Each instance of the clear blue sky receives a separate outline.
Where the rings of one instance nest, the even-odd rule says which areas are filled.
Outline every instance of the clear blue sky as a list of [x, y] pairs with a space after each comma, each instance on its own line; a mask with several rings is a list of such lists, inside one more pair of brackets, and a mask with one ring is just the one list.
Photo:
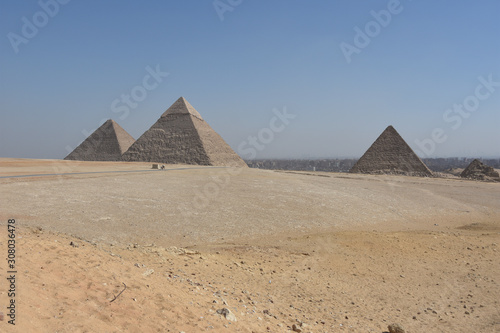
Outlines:
[[[75, 147], [105, 119], [113, 118], [136, 139], [180, 96], [184, 96], [235, 150], [248, 143], [248, 136], [264, 135], [265, 143], [256, 158], [360, 157], [387, 125], [392, 124], [409, 144], [422, 155], [500, 157], [500, 2], [496, 0], [472, 1], [432, 1], [428, 0], [372, 1], [220, 0], [216, 9], [213, 1], [121, 1], [73, 0], [63, 5], [55, 0], [30, 1], [2, 0], [0, 4], [0, 157], [62, 158], [67, 154], [66, 147]], [[274, 110], [284, 110], [296, 116], [269, 141], [269, 130]], [[151, 90], [145, 90], [143, 81], [148, 68], [170, 73], [158, 84], [151, 78], [146, 83]], [[120, 98], [134, 90], [139, 101], [132, 107], [126, 106]], [[465, 104], [472, 111], [453, 109], [454, 104]], [[415, 140], [424, 144], [422, 151]], [[379, 22], [372, 14], [379, 13]]]

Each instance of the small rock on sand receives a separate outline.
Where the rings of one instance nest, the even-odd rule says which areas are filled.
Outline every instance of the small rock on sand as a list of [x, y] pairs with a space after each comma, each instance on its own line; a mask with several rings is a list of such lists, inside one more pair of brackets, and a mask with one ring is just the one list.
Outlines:
[[218, 310], [217, 309], [217, 313], [223, 315], [227, 320], [231, 321], [236, 322], [237, 320], [236, 316], [228, 309], [227, 308], [223, 308]]
[[154, 273], [154, 270], [153, 269], [149, 269], [143, 273], [143, 276], [148, 276]]
[[392, 333], [404, 333], [406, 332], [403, 327], [399, 324], [395, 323], [396, 324], [390, 324], [388, 327], [389, 332]]

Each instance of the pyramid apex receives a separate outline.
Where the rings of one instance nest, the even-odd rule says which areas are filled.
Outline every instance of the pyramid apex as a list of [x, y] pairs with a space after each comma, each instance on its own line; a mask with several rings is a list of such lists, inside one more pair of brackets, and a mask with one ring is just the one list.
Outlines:
[[202, 116], [201, 116], [195, 108], [182, 96], [181, 96], [163, 113], [161, 117], [164, 117], [175, 114], [189, 114], [201, 120], [203, 120]]

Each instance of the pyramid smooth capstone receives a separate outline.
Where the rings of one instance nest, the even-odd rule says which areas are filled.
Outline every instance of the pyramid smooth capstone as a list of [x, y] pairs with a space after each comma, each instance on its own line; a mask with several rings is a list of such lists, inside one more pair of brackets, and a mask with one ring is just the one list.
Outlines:
[[192, 105], [185, 98], [181, 97], [173, 103], [149, 129], [123, 154], [122, 160], [129, 161], [156, 162], [170, 164], [187, 164], [219, 166], [247, 167], [246, 163], [233, 150], [209, 125]]
[[170, 115], [181, 114], [187, 115], [191, 115], [201, 120], [203, 120], [202, 116], [199, 113], [184, 97], [180, 97], [177, 101], [172, 104], [162, 115], [161, 117], [166, 117]]
[[135, 141], [133, 137], [129, 134], [118, 124], [113, 120], [109, 119], [96, 130], [85, 140], [67, 156], [63, 159], [68, 160], [93, 161], [120, 161], [122, 155]]
[[351, 173], [380, 174], [397, 174], [402, 175], [428, 177], [433, 175], [431, 171], [414, 152], [392, 126], [388, 126], [365, 153], [350, 170]]

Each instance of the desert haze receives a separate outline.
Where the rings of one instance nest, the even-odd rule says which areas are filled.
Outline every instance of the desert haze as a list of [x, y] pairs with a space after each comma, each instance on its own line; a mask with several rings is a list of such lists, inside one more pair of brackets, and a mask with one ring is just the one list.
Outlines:
[[[397, 323], [410, 332], [500, 332], [500, 257], [500, 184], [468, 180], [381, 175], [309, 172], [286, 172], [240, 168], [166, 165], [166, 170], [151, 170], [151, 163], [103, 162], [12, 159], [2, 158], [0, 162], [1, 200], [2, 204], [0, 250], [7, 251], [6, 227], [8, 219], [15, 219], [17, 228], [17, 293], [16, 325], [7, 327], [12, 332], [290, 332], [387, 332], [389, 324]], [[5, 315], [9, 297], [2, 286], [0, 304]], [[0, 271], [7, 272], [7, 261], [1, 260]], [[4, 317], [0, 331], [4, 331], [9, 317]]]

